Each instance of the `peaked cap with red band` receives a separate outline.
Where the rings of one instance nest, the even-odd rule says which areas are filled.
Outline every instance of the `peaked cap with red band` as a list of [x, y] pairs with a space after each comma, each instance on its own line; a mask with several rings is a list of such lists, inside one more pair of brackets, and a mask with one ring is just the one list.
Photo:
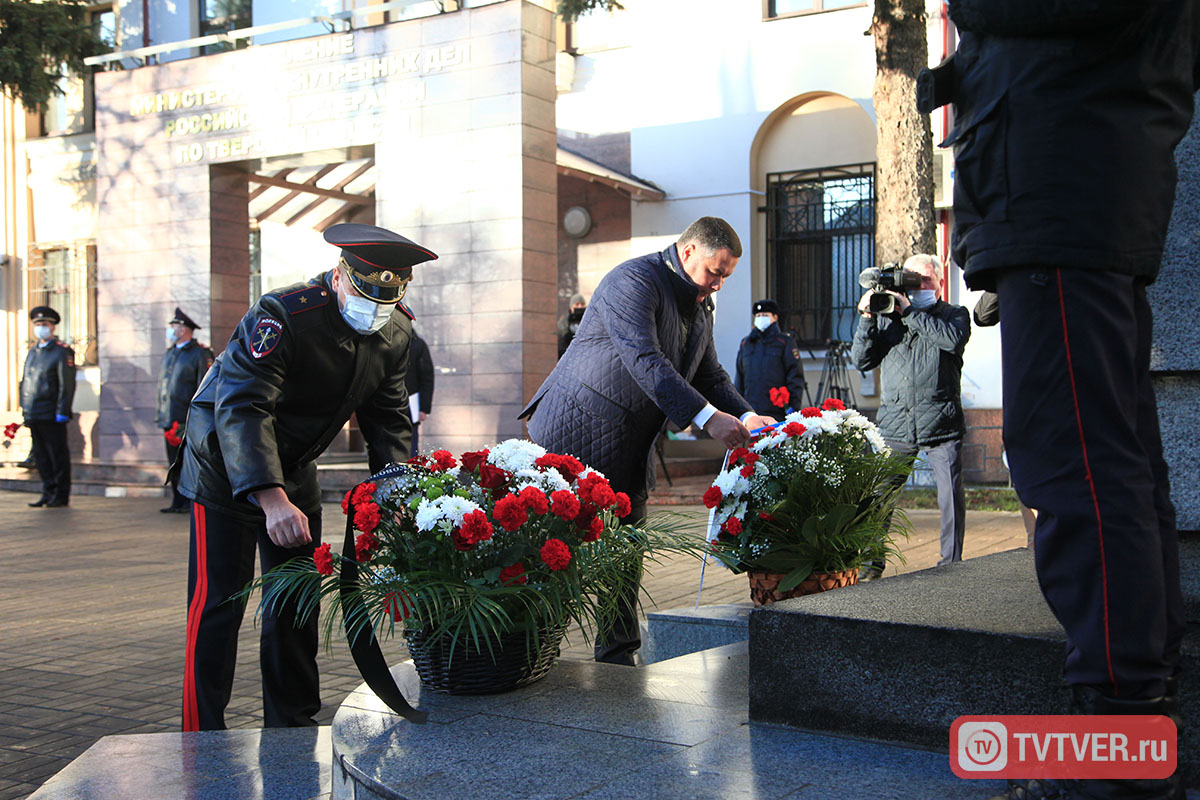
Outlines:
[[347, 267], [349, 277], [356, 290], [365, 297], [379, 304], [396, 304], [402, 297], [414, 265], [439, 258], [436, 254], [400, 235], [377, 226], [351, 223], [330, 226], [323, 234], [327, 242], [341, 247], [341, 256]]

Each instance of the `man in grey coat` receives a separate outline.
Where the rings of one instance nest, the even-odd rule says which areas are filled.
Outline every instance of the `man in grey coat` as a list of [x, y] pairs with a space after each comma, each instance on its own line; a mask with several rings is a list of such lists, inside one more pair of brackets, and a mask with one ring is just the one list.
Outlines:
[[[705, 216], [690, 225], [676, 243], [659, 252], [626, 261], [607, 274], [598, 287], [570, 347], [522, 413], [532, 439], [553, 452], [568, 453], [605, 474], [615, 490], [629, 494], [632, 512], [621, 521], [631, 525], [644, 521], [646, 502], [653, 479], [651, 457], [654, 443], [668, 419], [683, 429], [694, 423], [732, 449], [748, 440], [749, 430], [774, 421], [756, 415], [717, 360], [713, 338], [713, 296], [732, 273], [741, 254], [740, 238], [725, 220]], [[613, 629], [598, 632], [595, 660], [632, 665], [639, 642], [636, 587], [621, 599], [621, 618]]]

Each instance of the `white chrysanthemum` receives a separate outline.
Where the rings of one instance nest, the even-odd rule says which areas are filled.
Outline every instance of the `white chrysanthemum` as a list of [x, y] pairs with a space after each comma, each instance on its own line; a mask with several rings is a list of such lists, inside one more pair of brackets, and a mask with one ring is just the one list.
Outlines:
[[788, 435], [779, 432], [764, 438], [754, 444], [751, 448], [752, 452], [761, 453], [767, 450], [778, 446], [788, 439]]
[[607, 480], [606, 476], [602, 473], [595, 469], [590, 467], [585, 467], [585, 469], [580, 473], [580, 477], [584, 477], [594, 475]]
[[527, 486], [533, 486], [549, 494], [555, 491], [564, 490], [570, 490], [570, 486], [556, 469], [550, 469], [543, 471], [536, 469], [524, 469], [515, 473], [514, 478], [516, 492]]
[[887, 445], [884, 439], [876, 429], [873, 427], [865, 431], [865, 435], [873, 450], [878, 453], [890, 455], [892, 451]]
[[[749, 488], [749, 482], [742, 478], [739, 473], [740, 465], [721, 472], [714, 481], [713, 485], [720, 489], [724, 497], [741, 494]], [[739, 481], [744, 487], [739, 490]]]
[[546, 449], [528, 440], [510, 439], [493, 446], [489, 451], [488, 461], [492, 464], [513, 473], [526, 469], [534, 469], [536, 460], [547, 453]]
[[465, 515], [472, 511], [481, 509], [478, 505], [467, 499], [452, 495], [445, 495], [434, 500], [423, 499], [418, 506], [416, 514], [416, 523], [418, 530], [426, 531], [435, 528], [441, 520], [446, 520], [454, 527], [460, 526]]

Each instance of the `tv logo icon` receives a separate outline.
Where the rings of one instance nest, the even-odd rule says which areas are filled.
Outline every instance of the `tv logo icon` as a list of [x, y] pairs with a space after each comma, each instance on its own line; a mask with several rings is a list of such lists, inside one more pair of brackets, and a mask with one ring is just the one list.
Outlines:
[[958, 749], [957, 758], [959, 768], [965, 771], [976, 772], [992, 772], [1003, 770], [1007, 765], [1008, 760], [1007, 747], [1009, 735], [1007, 728], [1002, 722], [965, 722], [958, 728]]

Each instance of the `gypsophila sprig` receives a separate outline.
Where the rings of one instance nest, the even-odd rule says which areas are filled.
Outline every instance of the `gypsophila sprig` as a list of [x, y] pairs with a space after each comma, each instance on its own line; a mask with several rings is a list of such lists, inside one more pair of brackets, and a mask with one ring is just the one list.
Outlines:
[[912, 457], [893, 454], [876, 428], [866, 417], [835, 399], [827, 399], [820, 408], [812, 407], [790, 414], [778, 425], [732, 453], [703, 499], [712, 512], [709, 537], [713, 555], [735, 572], [758, 570], [787, 574], [779, 588], [788, 591], [815, 572], [833, 573], [857, 568], [866, 562], [891, 556], [901, 558], [893, 536], [907, 536], [909, 528], [904, 512], [895, 510], [897, 494], [912, 470]]

